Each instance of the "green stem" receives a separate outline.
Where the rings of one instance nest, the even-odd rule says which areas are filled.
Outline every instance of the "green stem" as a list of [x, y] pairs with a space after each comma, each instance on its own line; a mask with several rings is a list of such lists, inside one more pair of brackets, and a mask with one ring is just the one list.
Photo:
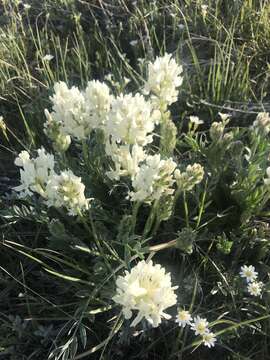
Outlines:
[[186, 193], [184, 190], [183, 195], [184, 207], [185, 215], [185, 219], [187, 228], [191, 227], [190, 226], [189, 221], [189, 214], [188, 205], [186, 199]]
[[94, 235], [91, 229], [85, 219], [81, 212], [79, 212], [79, 217], [88, 233], [91, 237]]
[[199, 212], [197, 221], [196, 226], [196, 230], [199, 226], [201, 221], [201, 219], [204, 209], [205, 202], [206, 196], [207, 180], [206, 181], [205, 187], [201, 202]]
[[175, 209], [177, 201], [178, 200], [180, 195], [182, 191], [180, 188], [177, 188], [174, 198], [173, 207], [173, 213], [175, 213]]
[[175, 247], [175, 246], [177, 242], [177, 240], [175, 239], [173, 240], [172, 240], [168, 242], [156, 245], [149, 247], [149, 251], [152, 252], [156, 252], [166, 249], [170, 248]]
[[86, 168], [91, 172], [91, 168], [89, 160], [89, 156], [88, 147], [86, 140], [82, 140], [82, 149], [83, 157], [85, 164]]
[[168, 111], [167, 110], [166, 105], [162, 104], [164, 105], [161, 104], [160, 109], [161, 114], [160, 129], [160, 145], [159, 143], [160, 153], [161, 155], [166, 156], [168, 155], [166, 150], [167, 148], [166, 140], [167, 141], [165, 134], [166, 134], [166, 129], [167, 125], [170, 115]]
[[[77, 360], [87, 357], [90, 355], [103, 348], [102, 355], [104, 351], [109, 342], [118, 331], [120, 330], [123, 323], [123, 319], [122, 321], [121, 318], [122, 314], [120, 313], [117, 318], [108, 337], [103, 341], [97, 345], [86, 351], [76, 356], [74, 359]], [[101, 356], [100, 359], [102, 358]]]
[[84, 217], [81, 213], [80, 215], [80, 218], [82, 221], [89, 234], [94, 237], [95, 242], [97, 246], [98, 250], [103, 258], [104, 258], [105, 263], [110, 271], [112, 271], [112, 269], [106, 255], [103, 250], [99, 237], [96, 230], [92, 215], [91, 210], [89, 211], [89, 215], [90, 223], [91, 227], [90, 228]]
[[150, 236], [153, 237], [154, 235], [157, 231], [160, 225], [161, 221], [157, 219], [156, 219], [155, 223], [152, 229]]
[[133, 204], [132, 213], [132, 233], [135, 234], [135, 229], [137, 220], [137, 216], [139, 208], [140, 208], [141, 202], [137, 202], [139, 201], [135, 202], [135, 204]]
[[143, 233], [143, 239], [145, 239], [148, 235], [152, 227], [155, 218], [156, 212], [156, 208], [158, 203], [158, 199], [157, 201], [156, 199], [152, 207], [149, 215], [146, 222]]
[[89, 216], [91, 227], [91, 229], [95, 240], [97, 244], [101, 243], [99, 242], [99, 238], [97, 234], [93, 219], [92, 214], [90, 209]]

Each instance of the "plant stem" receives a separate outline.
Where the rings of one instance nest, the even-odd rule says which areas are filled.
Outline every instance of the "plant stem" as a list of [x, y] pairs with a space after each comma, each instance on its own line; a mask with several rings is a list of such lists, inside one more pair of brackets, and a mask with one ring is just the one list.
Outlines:
[[188, 206], [186, 198], [186, 193], [184, 190], [183, 195], [184, 207], [185, 215], [185, 219], [187, 228], [191, 227], [190, 226], [189, 221], [189, 213]]
[[151, 252], [155, 252], [166, 249], [170, 248], [175, 247], [177, 240], [175, 239], [173, 240], [172, 240], [168, 242], [161, 244], [156, 245], [149, 247], [149, 249]]
[[90, 173], [92, 172], [89, 160], [88, 146], [86, 140], [82, 140], [82, 149], [83, 157], [85, 164], [86, 167]]
[[136, 201], [134, 205], [133, 203], [132, 212], [132, 231], [134, 235], [135, 232], [136, 223], [137, 221], [137, 217], [138, 211], [141, 205], [141, 202], [137, 201], [137, 203]]
[[151, 208], [150, 213], [148, 217], [144, 228], [143, 235], [143, 239], [145, 239], [149, 233], [153, 224], [155, 218], [157, 205], [158, 205], [158, 200], [155, 200], [155, 201], [152, 207]]
[[196, 230], [199, 226], [201, 221], [201, 219], [204, 209], [205, 202], [206, 196], [207, 180], [206, 181], [205, 188], [203, 194], [200, 206], [198, 217], [196, 225]]

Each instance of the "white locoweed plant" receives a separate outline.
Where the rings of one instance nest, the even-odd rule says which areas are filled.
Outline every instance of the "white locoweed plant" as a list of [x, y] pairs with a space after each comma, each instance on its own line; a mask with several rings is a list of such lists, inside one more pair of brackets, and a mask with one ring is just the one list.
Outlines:
[[[252, 127], [244, 131], [236, 127], [231, 129], [229, 115], [219, 113], [220, 119], [209, 127], [196, 116], [190, 115], [187, 126], [180, 131], [178, 123], [171, 116], [170, 106], [177, 101], [183, 78], [183, 69], [170, 54], [166, 54], [147, 64], [146, 78], [139, 90], [119, 93], [120, 86], [110, 86], [105, 82], [90, 80], [82, 91], [76, 86], [69, 87], [64, 81], [54, 84], [54, 93], [50, 98], [52, 110], [45, 109], [44, 131], [51, 143], [51, 150], [21, 151], [14, 163], [20, 168], [20, 184], [14, 188], [20, 201], [30, 206], [32, 213], [47, 214], [38, 221], [47, 223], [50, 245], [64, 254], [70, 250], [75, 256], [66, 261], [65, 255], [57, 260], [70, 269], [64, 274], [48, 265], [44, 267], [49, 273], [84, 286], [78, 293], [84, 299], [71, 332], [70, 344], [74, 344], [81, 325], [85, 314], [114, 314], [108, 320], [109, 336], [97, 346], [81, 354], [78, 358], [86, 357], [101, 348], [105, 351], [107, 344], [117, 332], [122, 340], [134, 337], [135, 327], [152, 336], [153, 327], [168, 326], [174, 331], [176, 340], [173, 356], [202, 345], [211, 348], [221, 341], [219, 336], [227, 331], [239, 329], [247, 320], [236, 321], [232, 316], [225, 317], [231, 310], [224, 309], [222, 314], [211, 312], [212, 323], [197, 314], [208, 313], [207, 305], [210, 295], [205, 294], [205, 299], [198, 300], [204, 282], [200, 278], [212, 267], [218, 272], [207, 280], [207, 291], [214, 295], [220, 291], [222, 296], [230, 292], [235, 275], [226, 270], [226, 263], [222, 257], [230, 254], [238, 239], [232, 235], [238, 224], [246, 228], [245, 232], [255, 239], [257, 235], [249, 229], [251, 218], [263, 209], [269, 198], [269, 168], [270, 143], [267, 138], [269, 131], [269, 115], [260, 112]], [[264, 297], [265, 283], [255, 281], [257, 277], [254, 267], [242, 266], [241, 276], [247, 279], [247, 292], [260, 300]], [[240, 288], [231, 292], [233, 306], [237, 305], [234, 297], [241, 297]], [[214, 250], [222, 259], [218, 267], [212, 254]], [[237, 256], [240, 263], [243, 249], [240, 244]], [[196, 267], [187, 259], [194, 254]], [[53, 261], [56, 257], [55, 253], [46, 256]], [[192, 339], [190, 329], [198, 338]], [[212, 289], [208, 283], [213, 279], [214, 284]], [[262, 315], [260, 319], [267, 319], [270, 315]], [[218, 327], [217, 331], [212, 332], [212, 327]], [[156, 254], [157, 261], [150, 260]], [[158, 256], [164, 251], [166, 257]]]

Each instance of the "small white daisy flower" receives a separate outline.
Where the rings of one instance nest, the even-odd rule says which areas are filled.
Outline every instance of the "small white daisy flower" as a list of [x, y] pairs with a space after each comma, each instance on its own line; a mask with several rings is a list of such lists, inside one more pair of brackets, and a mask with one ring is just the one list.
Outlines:
[[210, 348], [215, 346], [215, 343], [217, 340], [214, 333], [210, 332], [203, 334], [203, 341], [204, 345]]
[[240, 276], [247, 279], [246, 280], [247, 282], [251, 282], [255, 280], [257, 280], [256, 279], [258, 275], [259, 274], [255, 271], [255, 267], [251, 265], [249, 266], [245, 265], [241, 267]]
[[132, 46], [136, 46], [138, 44], [138, 40], [133, 40], [131, 41], [130, 42], [131, 47]]
[[208, 5], [202, 4], [201, 7], [202, 15], [204, 19], [207, 15], [208, 11]]
[[25, 10], [29, 10], [31, 7], [31, 5], [29, 4], [23, 4]]
[[190, 116], [189, 118], [191, 123], [197, 125], [197, 126], [204, 123], [204, 121], [199, 119], [199, 117], [195, 116]]
[[50, 54], [46, 54], [42, 59], [44, 61], [48, 61], [48, 62], [52, 60], [54, 57], [54, 56]]
[[208, 333], [209, 333], [208, 326], [209, 323], [208, 323], [207, 319], [203, 318], [202, 318], [199, 316], [198, 316], [194, 318], [194, 322], [191, 325], [191, 329], [195, 331], [195, 335], [204, 335]]
[[188, 311], [184, 310], [179, 310], [177, 315], [176, 317], [176, 321], [179, 325], [179, 326], [184, 328], [186, 325], [190, 325], [192, 320], [191, 314]]
[[258, 282], [254, 281], [255, 282], [250, 282], [247, 287], [249, 294], [253, 296], [261, 296], [263, 285], [263, 283], [262, 282]]

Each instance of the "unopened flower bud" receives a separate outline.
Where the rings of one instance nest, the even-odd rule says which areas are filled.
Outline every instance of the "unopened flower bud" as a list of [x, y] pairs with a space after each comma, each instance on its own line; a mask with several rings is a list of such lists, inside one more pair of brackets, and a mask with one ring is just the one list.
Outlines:
[[195, 163], [195, 164], [187, 166], [186, 171], [181, 173], [179, 169], [175, 169], [174, 176], [176, 180], [178, 188], [182, 190], [183, 191], [191, 191], [194, 187], [195, 185], [200, 183], [202, 180], [204, 176], [204, 168], [199, 164]]

